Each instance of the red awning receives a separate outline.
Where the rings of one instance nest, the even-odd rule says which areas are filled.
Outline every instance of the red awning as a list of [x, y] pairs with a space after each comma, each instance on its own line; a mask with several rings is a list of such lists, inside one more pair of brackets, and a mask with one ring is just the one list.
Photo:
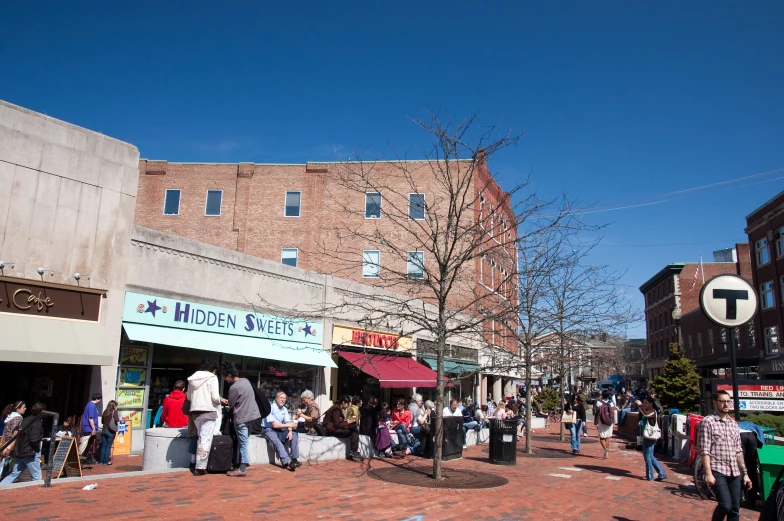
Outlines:
[[[365, 373], [379, 380], [381, 388], [425, 387], [436, 388], [437, 375], [434, 371], [412, 358], [389, 355], [339, 351], [339, 355]], [[447, 382], [447, 386], [451, 386], [451, 383]]]

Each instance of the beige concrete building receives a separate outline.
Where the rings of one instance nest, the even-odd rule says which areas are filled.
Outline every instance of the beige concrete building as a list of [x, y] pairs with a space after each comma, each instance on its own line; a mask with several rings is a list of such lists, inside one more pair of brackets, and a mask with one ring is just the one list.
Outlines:
[[114, 396], [121, 319], [138, 181], [138, 149], [134, 146], [0, 100], [0, 383], [0, 404], [15, 400], [42, 401], [62, 415], [79, 415], [91, 392], [102, 391], [106, 401]]

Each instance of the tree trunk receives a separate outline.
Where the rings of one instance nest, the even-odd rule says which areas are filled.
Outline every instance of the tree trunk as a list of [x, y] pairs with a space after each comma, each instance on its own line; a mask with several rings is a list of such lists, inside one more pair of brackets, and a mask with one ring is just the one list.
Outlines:
[[442, 458], [443, 436], [443, 416], [445, 387], [444, 378], [444, 353], [446, 342], [445, 334], [446, 324], [443, 306], [439, 306], [439, 312], [437, 342], [437, 376], [436, 417], [434, 429], [433, 462], [433, 479], [442, 480]]
[[[561, 317], [560, 324], [560, 371], [561, 373], [559, 389], [559, 408], [563, 409], [564, 395], [565, 379], [564, 350], [563, 321]], [[563, 422], [559, 422], [559, 440], [563, 442], [565, 438], [564, 426]], [[558, 410], [555, 411], [558, 415]]]
[[532, 454], [531, 439], [532, 411], [531, 376], [531, 369], [530, 364], [526, 363], [526, 375], [525, 379], [526, 383], [526, 421], [525, 444], [525, 452], [528, 454]]

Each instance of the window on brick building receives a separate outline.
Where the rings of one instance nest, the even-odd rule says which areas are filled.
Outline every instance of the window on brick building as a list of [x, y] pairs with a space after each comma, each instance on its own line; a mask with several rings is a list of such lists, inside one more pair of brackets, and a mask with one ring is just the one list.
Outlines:
[[692, 337], [692, 335], [688, 335], [687, 340], [687, 348], [689, 356], [693, 357], [694, 355]]
[[296, 267], [298, 259], [298, 248], [283, 248], [281, 251], [281, 262], [286, 265]]
[[708, 353], [710, 354], [714, 354], [714, 343], [713, 328], [709, 329], [707, 333]]
[[368, 278], [378, 278], [380, 273], [380, 251], [376, 250], [365, 250], [363, 253], [363, 277]]
[[701, 332], [698, 332], [696, 337], [697, 341], [697, 357], [701, 357], [703, 353], [702, 344], [702, 337]]
[[207, 195], [205, 209], [205, 216], [218, 216], [221, 214], [222, 196], [222, 190], [208, 190]]
[[754, 325], [753, 321], [749, 321], [747, 324], [748, 335], [748, 339], [749, 347], [752, 348], [756, 348], [755, 326]]
[[424, 252], [418, 251], [408, 251], [407, 272], [409, 278], [420, 279], [424, 278]]
[[167, 189], [165, 192], [164, 215], [179, 215], [180, 198], [181, 194], [181, 190], [177, 189]]
[[727, 346], [728, 342], [728, 335], [727, 328], [720, 328], [720, 335], [721, 351], [726, 352], [727, 352], [728, 348]]
[[776, 252], [778, 258], [784, 256], [784, 228], [782, 228], [777, 231], [778, 237], [776, 243]]
[[781, 301], [784, 305], [784, 276], [782, 276], [781, 279]]
[[382, 197], [380, 193], [366, 193], [365, 206], [365, 219], [380, 219], [381, 215]]
[[773, 354], [778, 354], [780, 350], [779, 345], [778, 330], [777, 326], [764, 328], [764, 338], [766, 354], [770, 355]]
[[285, 197], [285, 210], [284, 215], [287, 217], [300, 217], [301, 195], [301, 191], [287, 191]]
[[770, 261], [770, 255], [768, 245], [768, 241], [765, 237], [756, 242], [756, 250], [757, 266], [762, 266], [768, 264]]
[[409, 196], [409, 218], [413, 220], [424, 220], [425, 216], [425, 194], [419, 193], [410, 193]]
[[774, 286], [773, 281], [769, 281], [760, 285], [760, 300], [762, 309], [769, 309], [775, 307], [775, 297]]

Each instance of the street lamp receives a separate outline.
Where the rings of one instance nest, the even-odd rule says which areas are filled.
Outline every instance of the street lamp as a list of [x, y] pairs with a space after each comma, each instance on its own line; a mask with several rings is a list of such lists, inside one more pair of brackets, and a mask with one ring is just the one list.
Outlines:
[[683, 350], [683, 345], [681, 332], [680, 321], [682, 317], [682, 313], [680, 308], [676, 306], [672, 312], [672, 317], [674, 321], [675, 325], [677, 329], [678, 341], [678, 345], [679, 349]]

